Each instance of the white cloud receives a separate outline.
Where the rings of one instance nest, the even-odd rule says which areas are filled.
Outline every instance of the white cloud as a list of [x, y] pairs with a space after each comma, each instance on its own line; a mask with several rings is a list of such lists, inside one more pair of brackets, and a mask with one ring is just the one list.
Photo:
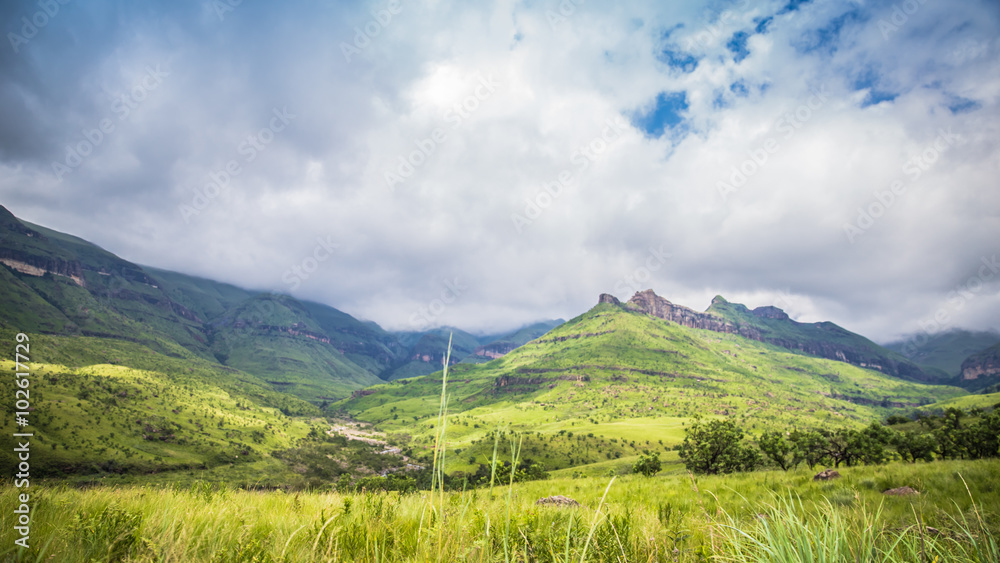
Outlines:
[[[43, 36], [32, 45], [40, 59], [9, 58], [2, 64], [17, 70], [3, 87], [31, 89], [26, 71], [46, 76], [39, 94], [84, 83], [120, 90], [143, 65], [169, 60], [172, 74], [104, 148], [60, 183], [53, 183], [48, 163], [108, 101], [85, 89], [71, 127], [31, 131], [51, 147], [29, 158], [5, 151], [0, 188], [5, 204], [22, 217], [86, 237], [129, 259], [256, 288], [291, 289], [282, 276], [314, 250], [318, 236], [341, 246], [295, 289], [294, 295], [322, 301], [391, 328], [408, 329], [413, 313], [440, 296], [445, 280], [460, 279], [468, 288], [433, 320], [472, 329], [506, 328], [536, 319], [575, 316], [646, 260], [650, 246], [664, 246], [672, 257], [646, 284], [673, 301], [703, 309], [715, 293], [754, 307], [791, 294], [789, 312], [805, 320], [829, 319], [877, 339], [917, 330], [984, 256], [1000, 252], [997, 124], [998, 68], [997, 14], [988, 3], [926, 3], [886, 41], [878, 25], [892, 6], [837, 2], [808, 3], [775, 18], [765, 32], [748, 38], [749, 55], [737, 64], [726, 46], [735, 31], [748, 31], [785, 4], [675, 7], [633, 2], [608, 6], [586, 3], [553, 27], [545, 15], [559, 4], [499, 2], [485, 6], [443, 2], [405, 6], [349, 64], [340, 50], [372, 16], [360, 8], [322, 12], [293, 3], [280, 8], [243, 6], [221, 21], [161, 6], [162, 30], [136, 14], [128, 21], [139, 34], [115, 33], [103, 48], [83, 48], [77, 57], [95, 70], [62, 83], [43, 64], [56, 53]], [[653, 140], [631, 126], [583, 161], [576, 151], [600, 138], [609, 121], [651, 106], [659, 92], [687, 94], [686, 130]], [[186, 223], [177, 209], [232, 158], [244, 168], [229, 190]], [[988, 280], [975, 301], [951, 317], [972, 329], [996, 326], [998, 283]], [[906, 190], [852, 245], [842, 228], [899, 179]], [[297, 117], [250, 163], [238, 146], [285, 106]], [[723, 202], [716, 186], [772, 138], [779, 147]], [[932, 145], [943, 128], [962, 137], [915, 180], [902, 167]], [[385, 178], [437, 131], [445, 136], [403, 182], [389, 189]], [[670, 67], [656, 56], [666, 46], [693, 49], [700, 62], [690, 74]], [[893, 100], [861, 108], [869, 92], [853, 90], [866, 68]], [[528, 200], [548, 204], [519, 234], [510, 215], [527, 213]], [[805, 50], [833, 20], [853, 13], [819, 50]], [[545, 186], [567, 171], [573, 178], [557, 195], [545, 200]], [[85, 34], [83, 19], [54, 22], [51, 37], [63, 29]], [[959, 97], [979, 104], [974, 111], [954, 114], [946, 107]], [[802, 115], [817, 90], [829, 98]], [[737, 80], [747, 87], [745, 97], [729, 89]]]

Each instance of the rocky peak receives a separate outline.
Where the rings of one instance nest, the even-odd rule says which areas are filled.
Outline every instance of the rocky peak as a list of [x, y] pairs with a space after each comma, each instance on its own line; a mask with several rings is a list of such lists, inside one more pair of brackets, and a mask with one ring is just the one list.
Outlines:
[[620, 306], [621, 302], [614, 296], [606, 293], [602, 293], [599, 297], [598, 304], [607, 303], [614, 304], [612, 305]]
[[783, 320], [789, 319], [789, 317], [782, 309], [772, 306], [761, 306], [763, 307], [758, 307], [752, 310], [752, 314], [758, 317]]
[[679, 324], [686, 327], [703, 329], [726, 333], [735, 333], [751, 338], [759, 339], [759, 335], [754, 331], [745, 331], [714, 314], [698, 312], [686, 307], [674, 304], [668, 300], [657, 295], [651, 289], [636, 293], [626, 304], [626, 308]]

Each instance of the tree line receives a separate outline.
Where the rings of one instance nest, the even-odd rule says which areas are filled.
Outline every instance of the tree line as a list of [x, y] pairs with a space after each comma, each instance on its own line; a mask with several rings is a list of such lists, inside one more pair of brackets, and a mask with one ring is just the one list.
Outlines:
[[[988, 411], [976, 408], [966, 411], [952, 407], [937, 415], [922, 413], [915, 415], [916, 427], [911, 424], [915, 420], [899, 415], [890, 416], [884, 423], [874, 422], [862, 429], [843, 428], [833, 429], [797, 429], [763, 432], [754, 443], [734, 421], [726, 419], [705, 421], [698, 417], [686, 431], [679, 453], [689, 471], [705, 474], [719, 474], [753, 470], [771, 464], [787, 471], [805, 463], [811, 468], [818, 465], [835, 467], [880, 464], [893, 460], [901, 460], [913, 463], [938, 459], [974, 459], [1000, 457], [1000, 409], [998, 404]], [[659, 470], [651, 459], [641, 459], [634, 468], [637, 473], [652, 474]], [[891, 427], [906, 424], [908, 429], [898, 430]]]

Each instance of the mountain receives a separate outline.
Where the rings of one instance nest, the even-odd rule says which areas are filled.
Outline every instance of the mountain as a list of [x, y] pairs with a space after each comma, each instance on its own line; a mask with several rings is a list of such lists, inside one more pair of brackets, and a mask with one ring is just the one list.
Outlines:
[[566, 321], [562, 319], [538, 322], [524, 327], [478, 347], [468, 356], [461, 361], [469, 363], [483, 363], [503, 356], [531, 341], [542, 336]]
[[411, 332], [397, 333], [399, 340], [408, 350], [405, 355], [406, 361], [383, 374], [382, 378], [388, 381], [430, 374], [441, 369], [450, 336], [452, 342], [451, 363], [482, 363], [502, 356], [532, 340], [541, 336], [564, 321], [560, 319], [540, 322], [528, 325], [509, 333], [501, 335], [485, 335], [477, 336], [456, 328], [444, 327], [423, 332]]
[[29, 333], [102, 338], [133, 342], [161, 354], [176, 355], [175, 343], [197, 357], [259, 377], [274, 390], [284, 392], [317, 404], [346, 396], [355, 390], [380, 382], [378, 375], [399, 362], [406, 351], [393, 335], [326, 305], [299, 301], [290, 297], [256, 292], [202, 278], [134, 264], [84, 240], [20, 220], [0, 206], [0, 320], [0, 327]]
[[969, 356], [982, 351], [1000, 342], [1000, 333], [989, 331], [971, 331], [959, 329], [954, 329], [929, 335], [919, 335], [884, 345], [889, 349], [904, 355], [913, 361], [928, 368], [935, 368], [953, 377], [960, 376], [962, 369], [962, 364]]
[[[765, 342], [759, 329], [734, 322], [717, 313], [703, 314], [676, 308], [648, 291], [625, 305], [610, 296], [601, 296], [598, 306], [500, 358], [484, 364], [458, 364], [449, 369], [449, 446], [461, 454], [450, 469], [473, 470], [466, 456], [477, 459], [492, 447], [491, 432], [504, 426], [527, 433], [526, 452], [540, 458], [551, 469], [597, 461], [597, 454], [636, 455], [656, 437], [664, 448], [681, 442], [685, 422], [695, 414], [732, 416], [747, 430], [802, 425], [864, 424], [897, 407], [914, 407], [965, 394], [960, 388], [915, 383], [841, 360], [824, 358]], [[408, 436], [414, 449], [430, 447], [441, 395], [441, 372], [373, 387], [329, 407], [375, 424], [387, 432]], [[669, 310], [683, 322], [661, 318]]]
[[364, 322], [327, 305], [295, 299], [289, 296], [258, 292], [199, 277], [131, 263], [84, 240], [20, 220], [0, 206], [0, 323], [0, 327], [32, 333], [119, 339], [140, 344], [161, 353], [174, 353], [165, 343], [176, 343], [198, 357], [257, 376], [273, 388], [317, 404], [340, 399], [359, 389], [385, 380], [428, 374], [440, 368], [448, 336], [454, 332], [453, 361], [458, 362], [486, 344], [503, 337], [506, 348], [543, 333], [539, 324], [511, 335], [475, 336], [457, 329], [441, 328], [423, 332], [389, 333], [373, 322]]
[[[873, 369], [892, 376], [920, 382], [939, 382], [941, 374], [929, 372], [901, 355], [886, 349], [867, 339], [830, 322], [802, 323], [793, 320], [781, 309], [771, 306], [758, 307], [752, 311], [742, 304], [729, 302], [720, 296], [715, 296], [706, 312], [700, 313], [686, 307], [674, 304], [649, 290], [635, 294], [623, 307], [685, 326], [729, 334], [737, 334], [746, 338], [824, 358], [842, 361], [859, 367]], [[602, 296], [601, 300], [616, 304], [618, 300], [612, 296]]]
[[971, 390], [982, 390], [1000, 385], [1000, 343], [970, 356], [961, 364], [961, 371], [959, 385]]

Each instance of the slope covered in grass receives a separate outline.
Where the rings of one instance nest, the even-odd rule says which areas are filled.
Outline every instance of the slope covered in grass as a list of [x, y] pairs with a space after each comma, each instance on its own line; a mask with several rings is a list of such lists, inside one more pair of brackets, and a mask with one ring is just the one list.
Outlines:
[[[644, 448], [673, 446], [681, 441], [684, 422], [696, 414], [733, 417], [752, 433], [775, 427], [861, 425], [883, 416], [893, 408], [918, 406], [965, 394], [961, 389], [908, 382], [842, 362], [810, 356], [734, 335], [689, 328], [609, 304], [603, 304], [500, 359], [481, 365], [459, 364], [451, 368], [448, 384], [449, 447], [464, 450], [453, 458], [451, 468], [467, 470], [473, 466], [466, 457], [493, 450], [489, 433], [500, 427], [528, 433], [540, 452], [554, 454], [550, 468], [563, 467], [568, 456], [587, 464], [599, 456], [639, 454]], [[441, 373], [373, 387], [331, 407], [404, 437], [418, 451], [430, 447], [441, 394]], [[618, 449], [609, 446], [611, 438], [617, 439]]]
[[[318, 415], [316, 407], [299, 399], [275, 391], [257, 377], [202, 359], [174, 343], [161, 343], [167, 355], [129, 341], [97, 338], [30, 335], [30, 387], [31, 411], [28, 418], [32, 433], [31, 466], [35, 476], [105, 472], [154, 472], [245, 463], [264, 459], [270, 451], [287, 448], [309, 431], [306, 417]], [[3, 405], [0, 445], [9, 451], [13, 447], [11, 434], [16, 431], [11, 405]], [[0, 378], [0, 393], [14, 397], [14, 377]], [[3, 360], [0, 366], [10, 376], [15, 368], [13, 361]], [[4, 474], [11, 474], [13, 456], [4, 457]]]

